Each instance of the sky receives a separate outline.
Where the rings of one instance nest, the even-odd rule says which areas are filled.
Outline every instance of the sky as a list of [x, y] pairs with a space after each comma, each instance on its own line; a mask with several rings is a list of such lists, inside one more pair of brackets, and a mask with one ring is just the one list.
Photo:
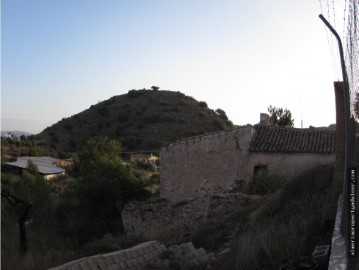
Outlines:
[[259, 115], [266, 112], [269, 105], [290, 109], [295, 122], [295, 127], [302, 127], [317, 126], [327, 126], [335, 122], [335, 106], [333, 82], [341, 79], [337, 43], [318, 16], [321, 12], [338, 31], [339, 35], [344, 36], [345, 0], [174, 0], [1, 0], [1, 130], [21, 130], [36, 134], [64, 118], [69, 117], [113, 96], [125, 94], [130, 90], [159, 86], [161, 90], [179, 91], [200, 101], [205, 101], [211, 109], [222, 108], [235, 125], [255, 124], [259, 122]]

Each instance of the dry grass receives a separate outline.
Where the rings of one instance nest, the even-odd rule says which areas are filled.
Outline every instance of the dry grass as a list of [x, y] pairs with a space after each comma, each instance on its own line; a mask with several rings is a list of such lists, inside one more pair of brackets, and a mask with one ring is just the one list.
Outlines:
[[[2, 201], [2, 216], [1, 259], [1, 269], [6, 270], [38, 270], [47, 269], [79, 258], [113, 251], [135, 245], [139, 242], [121, 235], [115, 235], [107, 234], [99, 239], [94, 239], [83, 244], [79, 241], [84, 235], [78, 230], [77, 225], [82, 222], [80, 214], [77, 218], [74, 216], [58, 215], [56, 210], [62, 209], [74, 208], [70, 200], [65, 203], [58, 203], [53, 200], [51, 205], [41, 208], [34, 209], [32, 222], [27, 225], [28, 251], [25, 255], [21, 255], [19, 251], [19, 231], [17, 223], [18, 213], [14, 207], [6, 204], [6, 201]], [[87, 233], [83, 226], [83, 233]]]
[[264, 196], [253, 204], [237, 209], [230, 215], [203, 226], [194, 233], [192, 239], [196, 246], [202, 246], [209, 250], [216, 250], [228, 240], [227, 236], [232, 233], [235, 226], [236, 237], [230, 243], [232, 249], [231, 253], [217, 261], [214, 269], [238, 269], [242, 270], [269, 269], [279, 269], [280, 265], [299, 260], [303, 256], [309, 256], [316, 245], [330, 244], [336, 211], [337, 195], [333, 193], [333, 167], [318, 167], [287, 182], [281, 190], [274, 194]]
[[250, 220], [246, 223], [246, 228], [239, 237], [235, 251], [235, 255], [228, 259], [219, 269], [236, 266], [236, 269], [246, 270], [247, 269], [278, 269], [280, 265], [297, 260], [302, 256], [309, 256], [316, 245], [330, 244], [336, 209], [337, 197], [331, 192], [332, 188], [333, 169], [330, 167], [319, 167], [288, 182], [281, 191], [274, 195], [270, 201], [251, 214]]

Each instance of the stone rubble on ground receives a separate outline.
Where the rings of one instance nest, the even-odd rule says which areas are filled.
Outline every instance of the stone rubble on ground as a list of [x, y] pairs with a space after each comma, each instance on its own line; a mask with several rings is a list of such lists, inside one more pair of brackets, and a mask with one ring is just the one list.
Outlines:
[[131, 248], [104, 254], [92, 256], [69, 262], [60, 266], [49, 269], [50, 270], [136, 270], [159, 269], [211, 269], [210, 264], [215, 261], [213, 252], [208, 254], [203, 248], [196, 249], [191, 241], [180, 245], [173, 245], [167, 248], [162, 244], [157, 241], [148, 241], [135, 246]]

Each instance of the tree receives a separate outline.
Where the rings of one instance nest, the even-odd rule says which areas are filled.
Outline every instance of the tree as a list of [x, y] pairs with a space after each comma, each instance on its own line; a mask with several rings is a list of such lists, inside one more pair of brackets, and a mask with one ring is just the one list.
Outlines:
[[18, 197], [14, 194], [5, 189], [1, 189], [1, 196], [6, 199], [9, 204], [15, 207], [20, 204], [21, 210], [18, 220], [19, 232], [20, 245], [19, 248], [21, 254], [23, 255], [27, 253], [28, 249], [27, 233], [26, 228], [26, 221], [30, 219], [30, 214], [33, 204], [31, 201], [29, 202], [23, 200]]
[[75, 184], [74, 188], [74, 192], [79, 202], [79, 207], [83, 216], [83, 223], [85, 224], [91, 221], [92, 226], [87, 226], [87, 232], [83, 235], [87, 235], [91, 238], [109, 232], [114, 232], [122, 230], [121, 223], [121, 209], [126, 202], [131, 199], [144, 199], [148, 197], [149, 193], [144, 187], [142, 182], [137, 179], [131, 167], [125, 164], [120, 156], [122, 149], [120, 142], [103, 138], [89, 139], [84, 146], [81, 154], [76, 161], [76, 165], [78, 169], [80, 177]]
[[156, 86], [152, 86], [151, 89], [154, 91], [158, 91], [160, 87]]
[[233, 128], [233, 124], [232, 121], [229, 120], [227, 116], [225, 111], [219, 108], [214, 111], [221, 117], [229, 128]]
[[25, 170], [22, 173], [21, 179], [15, 178], [11, 178], [5, 175], [2, 175], [1, 184], [1, 195], [7, 202], [13, 208], [11, 212], [16, 216], [19, 230], [20, 248], [21, 254], [25, 254], [28, 250], [27, 232], [26, 227], [26, 222], [31, 219], [32, 213], [37, 211], [37, 218], [41, 218], [38, 210], [42, 207], [49, 205], [50, 193], [51, 192], [50, 188], [42, 177], [37, 174], [33, 174]]
[[292, 117], [291, 113], [288, 109], [278, 108], [274, 106], [270, 105], [268, 108], [269, 116], [269, 124], [274, 126], [289, 127], [293, 127], [294, 125], [294, 120]]
[[199, 104], [199, 106], [203, 108], [207, 108], [208, 106], [206, 102], [202, 101], [200, 101]]
[[225, 111], [219, 108], [218, 109], [217, 108], [215, 112], [224, 120], [227, 121], [228, 119], [228, 118]]
[[113, 177], [113, 170], [117, 167], [122, 168], [122, 161], [120, 157], [121, 150], [121, 144], [114, 140], [110, 140], [106, 138], [98, 138], [96, 139], [91, 139], [87, 141], [82, 149], [82, 153], [78, 157], [75, 162], [79, 172], [80, 176], [84, 177], [89, 176], [106, 176]]
[[27, 167], [26, 167], [28, 172], [30, 172], [32, 174], [38, 174], [39, 172], [38, 166], [30, 159], [27, 162]]

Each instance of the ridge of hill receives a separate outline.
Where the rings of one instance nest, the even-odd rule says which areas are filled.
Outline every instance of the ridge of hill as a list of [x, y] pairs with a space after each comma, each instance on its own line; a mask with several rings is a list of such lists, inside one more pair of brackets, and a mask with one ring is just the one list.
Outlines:
[[195, 99], [180, 92], [164, 90], [131, 90], [126, 94], [115, 96], [90, 107], [90, 108], [68, 118], [64, 118], [34, 137], [46, 146], [56, 151], [65, 153], [74, 152], [79, 152], [86, 140], [96, 137], [105, 137], [118, 140], [122, 143], [124, 151], [158, 151], [160, 147], [177, 140], [201, 134], [233, 128], [233, 124], [228, 119], [224, 111], [220, 109], [214, 110], [208, 108], [206, 103]]

